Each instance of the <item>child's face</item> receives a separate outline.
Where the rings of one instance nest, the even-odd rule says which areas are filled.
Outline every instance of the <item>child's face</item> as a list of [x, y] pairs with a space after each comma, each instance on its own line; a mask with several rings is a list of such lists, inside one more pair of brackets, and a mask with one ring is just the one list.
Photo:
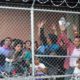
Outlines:
[[29, 42], [26, 42], [26, 48], [31, 48], [31, 42], [27, 41]]
[[37, 58], [34, 62], [36, 66], [37, 65], [40, 63], [38, 59]]
[[21, 48], [21, 44], [17, 44], [15, 48], [15, 50], [19, 52], [20, 50], [21, 52], [22, 46]]

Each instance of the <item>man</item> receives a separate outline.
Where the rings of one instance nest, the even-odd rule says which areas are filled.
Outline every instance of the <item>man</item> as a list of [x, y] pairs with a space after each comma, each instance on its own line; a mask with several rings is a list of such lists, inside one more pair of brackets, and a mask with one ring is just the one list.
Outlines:
[[[43, 26], [45, 22], [42, 22], [38, 24], [38, 28], [39, 32], [38, 30], [39, 34], [38, 32], [39, 36], [40, 40], [41, 40], [41, 44], [38, 50], [39, 53], [36, 54], [52, 55], [64, 55], [64, 53], [61, 49], [59, 45], [57, 43], [57, 36], [56, 35], [51, 33], [49, 34], [48, 34], [47, 38], [44, 34], [44, 27]], [[42, 59], [42, 60], [46, 66], [48, 66], [49, 69], [48, 72], [49, 70], [48, 74], [51, 75], [62, 74], [64, 73], [60, 70], [63, 70], [63, 65], [62, 67], [63, 63], [63, 58], [51, 57], [46, 57]]]
[[42, 22], [38, 24], [38, 31], [39, 33], [38, 34], [41, 41], [41, 46], [39, 48], [39, 52], [40, 50], [41, 54], [50, 54], [50, 53], [58, 50], [59, 49], [59, 45], [55, 42], [57, 42], [57, 36], [56, 35], [51, 33], [50, 34], [49, 33], [47, 37], [45, 36], [44, 31], [44, 27], [43, 26], [45, 22]]

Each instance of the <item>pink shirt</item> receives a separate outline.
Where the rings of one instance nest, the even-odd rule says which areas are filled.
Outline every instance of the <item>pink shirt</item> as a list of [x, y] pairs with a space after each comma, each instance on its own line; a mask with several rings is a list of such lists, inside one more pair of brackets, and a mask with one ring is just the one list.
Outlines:
[[[65, 44], [67, 48], [67, 56], [71, 56], [72, 53], [75, 47], [75, 46], [68, 38], [67, 36], [64, 32], [59, 35], [57, 43], [60, 45], [61, 41], [62, 41], [62, 39]], [[70, 58], [68, 57], [66, 57], [64, 63], [64, 68], [67, 69], [68, 69], [70, 65], [69, 66]]]

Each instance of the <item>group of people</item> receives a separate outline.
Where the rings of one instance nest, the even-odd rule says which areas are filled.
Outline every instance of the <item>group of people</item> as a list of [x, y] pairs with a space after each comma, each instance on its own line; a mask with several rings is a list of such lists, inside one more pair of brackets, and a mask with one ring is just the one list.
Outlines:
[[[0, 46], [0, 78], [3, 78], [5, 76], [9, 77], [12, 76], [17, 76], [15, 75], [21, 76], [25, 75], [28, 76], [32, 75], [32, 65], [31, 67], [32, 63], [32, 57], [31, 46], [31, 42], [32, 41], [28, 40], [24, 42], [20, 39], [12, 39], [9, 37], [7, 37], [1, 41]], [[35, 57], [35, 62], [34, 60], [35, 66], [35, 72], [36, 70], [35, 74], [36, 76], [39, 75], [45, 75], [47, 71], [47, 70], [46, 66], [42, 63], [41, 63], [39, 58]], [[35, 52], [37, 52], [38, 44], [36, 40], [35, 43]]]
[[[58, 75], [75, 74], [80, 74], [80, 37], [79, 33], [77, 29], [77, 27], [73, 26], [73, 29], [74, 39], [72, 42], [71, 40], [67, 35], [67, 30], [65, 26], [64, 25], [58, 26], [60, 27], [60, 31], [61, 31], [59, 35], [57, 35], [54, 33], [58, 30], [56, 30], [56, 26], [54, 25], [52, 29], [54, 30], [51, 32], [46, 36], [45, 35], [45, 31], [44, 33], [45, 26], [44, 28], [45, 21], [41, 21], [43, 22], [39, 22], [38, 26], [37, 24], [38, 30], [38, 35], [40, 42], [40, 44], [39, 45], [37, 41], [35, 41], [34, 49], [35, 55], [45, 55], [45, 57], [34, 57], [35, 69], [34, 68], [35, 72], [35, 76], [48, 75]], [[31, 65], [32, 63], [32, 55], [31, 46], [31, 42], [32, 41], [28, 40], [24, 42], [22, 40], [18, 39], [12, 39], [9, 37], [5, 38], [5, 39], [1, 41], [0, 46], [0, 74], [7, 74], [5, 73], [13, 75], [17, 74], [17, 73], [21, 75], [24, 74], [25, 71], [30, 74], [32, 74], [32, 69], [31, 71], [32, 67]], [[66, 80], [70, 80], [71, 77], [70, 76], [66, 78], [63, 79]], [[47, 55], [51, 55], [53, 57], [46, 57]], [[67, 56], [65, 57], [60, 57], [62, 56]]]
[[[31, 41], [28, 40], [24, 43], [22, 40], [18, 39], [13, 39], [13, 41], [10, 37], [6, 37], [5, 39], [1, 41], [0, 48], [0, 74], [8, 74], [6, 75], [10, 74], [23, 73], [24, 73], [26, 65], [28, 67], [30, 65], [32, 54], [31, 55], [31, 50], [30, 45], [31, 47]], [[26, 47], [23, 46], [26, 44]]]
[[[44, 28], [45, 21], [42, 21], [42, 22], [38, 24], [39, 36], [41, 43], [42, 43], [40, 47], [38, 52], [40, 52], [40, 54], [49, 55], [53, 55], [53, 57], [49, 57], [43, 58], [44, 63], [46, 66], [48, 66], [48, 71], [50, 70], [49, 74], [52, 75], [52, 74], [55, 75], [53, 74], [59, 75], [63, 74], [64, 75], [69, 75], [69, 76], [64, 78], [64, 80], [70, 80], [73, 73], [75, 75], [80, 74], [80, 66], [79, 62], [80, 58], [80, 35], [78, 29], [79, 28], [75, 25], [72, 26], [72, 30], [74, 38], [74, 40], [72, 40], [68, 37], [67, 32], [67, 27], [66, 29], [65, 25], [61, 25], [59, 26], [61, 33], [60, 31], [59, 35], [57, 35], [55, 34], [57, 30], [55, 25], [53, 25], [52, 30], [53, 28], [53, 32], [49, 33], [48, 36], [45, 36], [44, 32], [45, 26]], [[49, 65], [47, 65], [46, 65], [46, 62], [49, 63]], [[78, 78], [80, 79], [79, 75]], [[55, 57], [56, 56], [58, 57]], [[75, 80], [75, 77], [74, 78]]]

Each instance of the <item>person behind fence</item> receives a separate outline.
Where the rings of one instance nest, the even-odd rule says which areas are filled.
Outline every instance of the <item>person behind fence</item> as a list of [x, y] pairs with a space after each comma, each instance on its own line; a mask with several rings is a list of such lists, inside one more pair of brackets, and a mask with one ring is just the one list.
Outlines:
[[22, 59], [23, 63], [23, 67], [27, 69], [28, 73], [30, 71], [28, 70], [31, 63], [32, 56], [31, 49], [31, 42], [32, 41], [28, 40], [25, 42], [26, 46], [26, 50], [23, 54], [22, 57], [23, 61]]
[[[58, 41], [58, 45], [62, 39], [67, 48], [67, 56], [71, 56], [72, 57], [68, 57], [65, 59], [64, 66], [64, 67], [66, 70], [65, 74], [68, 75], [68, 74], [72, 74], [74, 70], [74, 68], [76, 65], [76, 60], [77, 62], [79, 55], [80, 57], [80, 39], [79, 35], [75, 36], [74, 39], [73, 44], [70, 40], [70, 38], [69, 40], [65, 32], [66, 29], [65, 26], [61, 26], [61, 28], [60, 28], [62, 32], [59, 37]], [[69, 80], [70, 78], [71, 77], [67, 77], [66, 79], [65, 77], [65, 80]], [[62, 27], [63, 27], [63, 28], [62, 29]]]
[[75, 67], [73, 72], [74, 76], [71, 78], [75, 80], [80, 80], [80, 58], [78, 58], [77, 62], [75, 63], [77, 63]]
[[30, 40], [26, 40], [23, 44], [23, 50], [24, 54], [27, 50], [31, 50], [31, 41]]
[[19, 39], [16, 39], [14, 46], [14, 50], [12, 51], [13, 55], [10, 57], [6, 58], [5, 71], [8, 73], [14, 74], [19, 73], [23, 73], [23, 68], [21, 62], [22, 64], [22, 53], [23, 41]]
[[[38, 34], [40, 38], [41, 42], [41, 46], [39, 48], [40, 54], [48, 54], [52, 51], [57, 51], [59, 49], [59, 45], [57, 43], [56, 45], [57, 37], [55, 34], [50, 34], [52, 33], [48, 34], [47, 38], [44, 34], [44, 29], [43, 24], [44, 26], [45, 21], [40, 22], [37, 26], [38, 26], [38, 28], [39, 32], [38, 30], [39, 33]], [[45, 49], [46, 49], [46, 50], [45, 51]]]
[[[38, 49], [38, 53], [36, 54], [47, 55], [58, 55], [56, 56], [60, 55], [64, 55], [64, 50], [63, 52], [61, 48], [57, 43], [57, 36], [56, 35], [51, 33], [49, 34], [48, 34], [47, 38], [44, 34], [44, 27], [43, 26], [45, 22], [43, 20], [42, 22], [38, 24], [39, 31], [37, 32], [39, 32], [39, 36], [42, 43]], [[48, 72], [49, 70], [48, 74], [50, 75], [55, 74], [63, 74], [64, 71], [63, 66], [63, 60], [64, 62], [63, 58], [59, 58], [55, 57], [56, 58], [52, 57], [46, 57], [42, 59], [42, 61], [48, 68], [49, 66], [49, 68]], [[63, 71], [62, 72], [62, 70], [63, 70]]]
[[[0, 70], [1, 71], [5, 73], [5, 59], [4, 61], [5, 58], [10, 56], [11, 54], [11, 48], [10, 47], [12, 40], [10, 37], [7, 37], [1, 41], [0, 52], [0, 67], [1, 65]], [[1, 61], [1, 59], [2, 59], [2, 60]]]
[[0, 54], [2, 54], [6, 57], [9, 57], [11, 55], [11, 51], [10, 47], [12, 40], [10, 37], [6, 37], [3, 41], [1, 46], [0, 49]]
[[[40, 61], [38, 57], [35, 57], [34, 63], [35, 65], [35, 76], [43, 76], [47, 75], [47, 71], [48, 71], [47, 67], [42, 63]], [[39, 79], [35, 79], [38, 80], [43, 80], [45, 79], [37, 78]]]

